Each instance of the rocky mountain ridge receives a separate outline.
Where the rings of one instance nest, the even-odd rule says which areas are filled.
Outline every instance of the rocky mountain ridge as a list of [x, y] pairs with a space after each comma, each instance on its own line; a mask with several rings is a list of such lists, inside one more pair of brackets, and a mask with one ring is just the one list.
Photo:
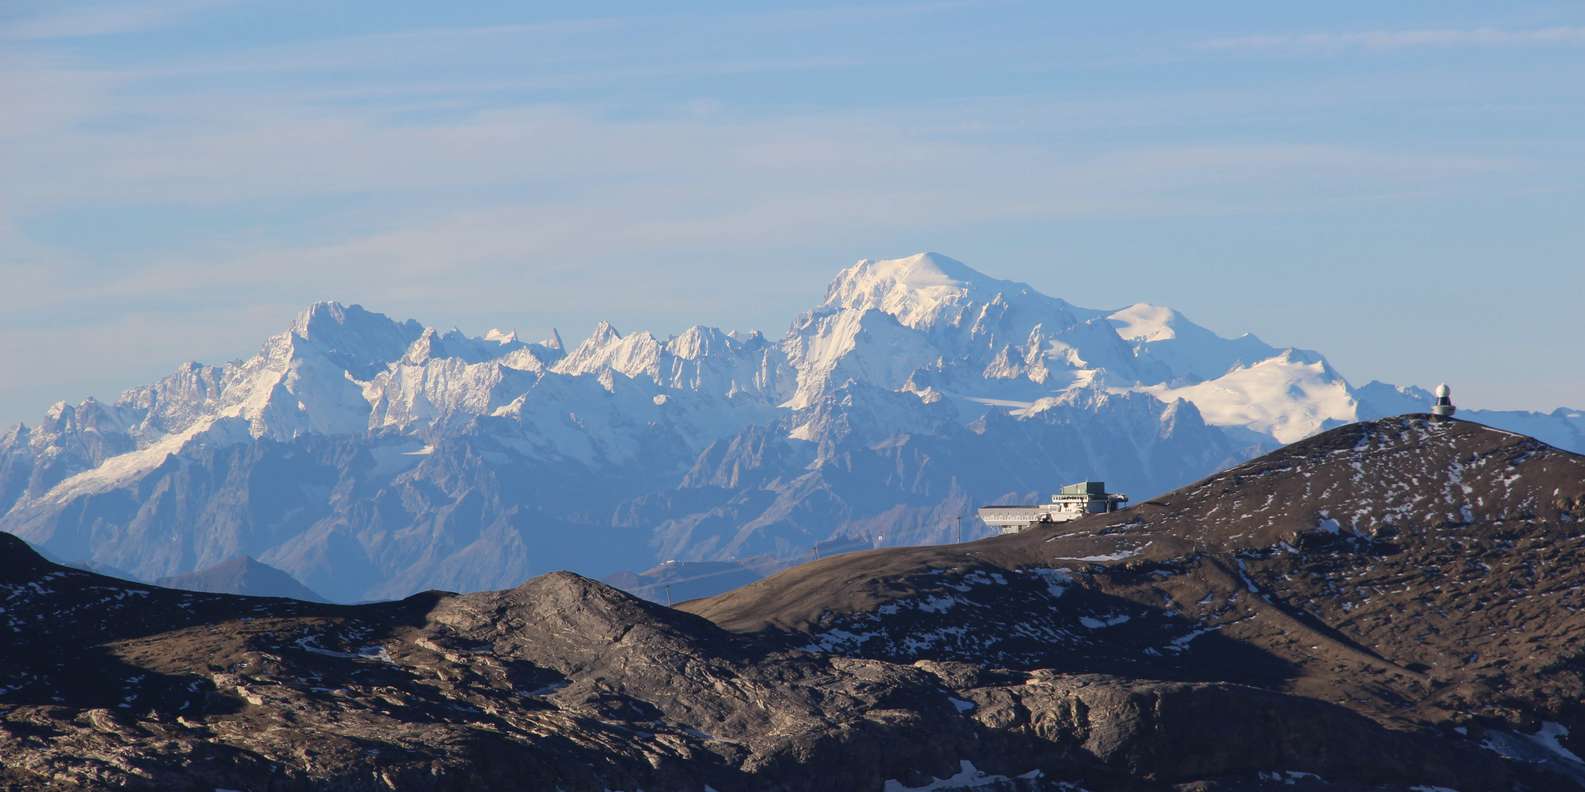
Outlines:
[[0, 534], [0, 666], [0, 782], [16, 788], [315, 789], [425, 788], [1039, 790], [1548, 790], [1585, 788], [1578, 735], [1585, 726], [1585, 579], [1581, 581], [1585, 458], [1475, 423], [1407, 416], [1337, 428], [1118, 513], [957, 545], [869, 550], [806, 563], [728, 593], [666, 609], [570, 573], [547, 574], [509, 590], [460, 595], [429, 591], [397, 602], [342, 606], [164, 590], [58, 566]]
[[[217, 366], [193, 364], [109, 403], [56, 404], [36, 426], [17, 426], [0, 438], [0, 528], [27, 538], [58, 559], [120, 569], [147, 580], [186, 573], [244, 554], [281, 569], [335, 600], [400, 597], [425, 588], [485, 590], [561, 567], [601, 576], [669, 560], [784, 565], [814, 553], [817, 546], [891, 546], [940, 541], [955, 534], [961, 517], [970, 536], [986, 530], [972, 519], [978, 502], [1039, 498], [1066, 481], [1096, 477], [1143, 498], [1331, 425], [1419, 408], [1422, 392], [1373, 383], [1356, 390], [1317, 353], [1272, 347], [1251, 336], [1224, 340], [1167, 308], [1137, 304], [1118, 311], [1085, 309], [932, 253], [859, 263], [838, 273], [821, 304], [796, 320], [781, 340], [696, 326], [667, 340], [602, 324], [572, 349], [558, 336], [533, 344], [498, 330], [478, 339], [334, 303], [316, 303], [248, 360]], [[1549, 415], [1467, 412], [1473, 418], [1538, 434], [1561, 447], [1585, 449], [1585, 414], [1561, 409]]]

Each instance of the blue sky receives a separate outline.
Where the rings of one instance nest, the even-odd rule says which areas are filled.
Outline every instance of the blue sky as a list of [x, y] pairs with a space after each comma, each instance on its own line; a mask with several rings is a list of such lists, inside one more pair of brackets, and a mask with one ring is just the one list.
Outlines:
[[667, 334], [696, 322], [780, 333], [851, 260], [935, 250], [1086, 306], [1168, 303], [1215, 330], [1322, 350], [1351, 381], [1454, 382], [1462, 404], [1509, 408], [1585, 407], [1585, 256], [1585, 8], [1577, 3], [1031, 3], [717, 4], [315, 3], [179, 0], [105, 5], [22, 1], [0, 8], [0, 392], [0, 423], [34, 419], [53, 400], [113, 395], [193, 359], [211, 362], [246, 356], [312, 299], [335, 299], [478, 334], [495, 325], [538, 336], [556, 326], [574, 344], [601, 319]]

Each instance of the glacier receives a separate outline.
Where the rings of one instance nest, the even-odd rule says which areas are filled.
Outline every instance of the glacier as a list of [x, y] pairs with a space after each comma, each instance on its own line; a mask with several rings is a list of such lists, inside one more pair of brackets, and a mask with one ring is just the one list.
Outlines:
[[[601, 577], [666, 561], [725, 562], [763, 571], [826, 551], [946, 541], [985, 534], [972, 511], [983, 502], [1036, 499], [1067, 481], [1099, 477], [1140, 500], [1340, 423], [1425, 410], [1431, 396], [1421, 388], [1372, 382], [1355, 388], [1316, 351], [1271, 346], [1252, 335], [1223, 339], [1168, 307], [1138, 304], [1115, 310], [1083, 308], [930, 252], [898, 259], [861, 261], [838, 272], [820, 305], [796, 318], [781, 338], [695, 326], [666, 339], [601, 323], [574, 348], [557, 334], [535, 343], [498, 329], [476, 338], [330, 301], [313, 304], [250, 358], [220, 365], [186, 364], [160, 380], [105, 402], [56, 403], [34, 426], [18, 425], [0, 435], [0, 526], [53, 556], [150, 580], [188, 573], [244, 554], [285, 571], [322, 595], [344, 601], [397, 597], [425, 589], [474, 590], [506, 587], [555, 568]], [[1463, 409], [1461, 416], [1585, 452], [1585, 413], [1569, 409], [1538, 413]]]

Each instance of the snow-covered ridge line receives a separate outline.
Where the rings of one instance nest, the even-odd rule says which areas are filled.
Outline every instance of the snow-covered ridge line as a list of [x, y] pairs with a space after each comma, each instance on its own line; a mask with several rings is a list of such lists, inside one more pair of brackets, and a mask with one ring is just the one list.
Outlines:
[[[172, 575], [243, 552], [272, 562], [313, 586], [340, 584], [315, 578], [313, 542], [374, 545], [379, 534], [332, 537], [389, 517], [451, 525], [448, 498], [496, 498], [499, 535], [462, 529], [476, 547], [452, 546], [440, 527], [428, 536], [471, 564], [510, 545], [525, 558], [539, 553], [527, 525], [643, 526], [641, 569], [663, 559], [732, 560], [749, 551], [791, 556], [832, 535], [870, 536], [873, 544], [940, 538], [943, 525], [975, 500], [1036, 497], [1065, 480], [1099, 475], [1142, 498], [1335, 424], [1425, 409], [1429, 393], [1376, 383], [1355, 389], [1316, 352], [1272, 346], [1250, 335], [1224, 339], [1169, 308], [1136, 303], [1120, 310], [1086, 309], [931, 252], [898, 259], [860, 261], [838, 272], [823, 300], [776, 338], [697, 325], [667, 338], [601, 323], [575, 345], [556, 334], [537, 343], [497, 328], [477, 337], [330, 301], [311, 305], [247, 359], [214, 366], [193, 363], [111, 402], [56, 403], [37, 425], [0, 433], [0, 528], [52, 543], [59, 554]], [[1464, 415], [1585, 452], [1585, 412], [1487, 413], [1462, 407]], [[200, 541], [191, 525], [216, 519], [238, 533], [201, 550], [132, 552], [149, 520]], [[295, 510], [245, 512], [261, 482], [282, 487], [269, 497], [296, 502]], [[149, 481], [186, 489], [182, 508], [144, 509], [167, 492]], [[351, 512], [354, 503], [400, 490], [380, 511]], [[250, 484], [230, 471], [272, 464]], [[367, 559], [384, 576], [407, 561]]]
[[[78, 467], [92, 468], [124, 456], [99, 475], [77, 479], [72, 487], [146, 470], [219, 419], [241, 418], [252, 437], [290, 438], [305, 433], [360, 434], [376, 430], [435, 431], [483, 416], [519, 416], [546, 375], [596, 378], [606, 392], [614, 392], [613, 375], [652, 383], [655, 391], [638, 400], [657, 406], [674, 390], [803, 410], [850, 379], [897, 390], [954, 394], [969, 413], [988, 405], [1027, 406], [1100, 381], [1114, 391], [1142, 391], [1170, 404], [1181, 399], [1195, 405], [1210, 425], [1252, 430], [1284, 443], [1392, 408], [1410, 408], [1424, 392], [1371, 383], [1363, 406], [1356, 390], [1317, 353], [1272, 347], [1251, 336], [1224, 340], [1169, 308], [1138, 303], [1111, 313], [1074, 306], [1023, 284], [993, 279], [943, 255], [923, 253], [901, 259], [860, 261], [837, 274], [821, 306], [794, 324], [780, 343], [697, 325], [664, 341], [644, 331], [624, 336], [605, 321], [569, 353], [557, 333], [537, 344], [522, 343], [513, 332], [492, 329], [479, 339], [333, 302], [314, 303], [249, 360], [218, 367], [189, 364], [154, 385], [128, 390], [114, 405], [57, 403], [37, 430], [13, 429], [10, 441], [46, 454], [70, 433], [112, 438], [90, 452]], [[1553, 434], [1585, 433], [1585, 415], [1561, 410], [1547, 417], [1510, 413], [1508, 421]], [[808, 423], [799, 423], [793, 437], [808, 438]]]
[[[250, 359], [217, 367], [191, 363], [153, 385], [128, 390], [113, 405], [57, 403], [35, 430], [13, 429], [35, 449], [47, 448], [63, 434], [126, 436], [117, 453], [146, 448], [186, 431], [201, 418], [242, 417], [253, 437], [287, 438], [307, 432], [352, 434], [496, 414], [549, 375], [647, 380], [663, 391], [695, 391], [726, 398], [747, 397], [799, 411], [850, 379], [891, 389], [934, 390], [982, 405], [1029, 405], [1085, 384], [1148, 393], [1165, 402], [1189, 401], [1211, 425], [1246, 428], [1287, 443], [1338, 423], [1421, 407], [1425, 391], [1374, 384], [1356, 390], [1317, 353], [1269, 346], [1253, 336], [1223, 339], [1169, 308], [1139, 303], [1113, 312], [1076, 307], [1023, 284], [993, 279], [943, 255], [922, 253], [902, 259], [860, 261], [837, 274], [821, 306], [796, 322], [779, 343], [699, 325], [664, 340], [644, 331], [623, 335], [605, 321], [569, 353], [557, 332], [544, 342], [524, 343], [512, 332], [493, 329], [480, 338], [428, 327], [335, 302], [314, 303]], [[1549, 415], [1506, 413], [1513, 423], [1585, 427], [1585, 413], [1560, 410]], [[94, 466], [115, 453], [89, 454]]]

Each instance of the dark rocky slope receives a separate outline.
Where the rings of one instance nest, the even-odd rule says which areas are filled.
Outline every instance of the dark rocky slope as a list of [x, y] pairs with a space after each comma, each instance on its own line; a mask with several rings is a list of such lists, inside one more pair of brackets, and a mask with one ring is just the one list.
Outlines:
[[[739, 590], [683, 606], [732, 630], [777, 635], [822, 651], [905, 662], [947, 659], [1009, 668], [1232, 683], [1339, 705], [1398, 735], [1450, 740], [1469, 756], [1506, 753], [1536, 759], [1565, 777], [1585, 778], [1564, 734], [1585, 730], [1585, 565], [1585, 459], [1518, 435], [1464, 422], [1407, 416], [1335, 429], [1124, 512], [975, 544], [856, 554], [802, 566]], [[1446, 786], [1483, 788], [1473, 776]]]
[[961, 787], [1039, 789], [1585, 789], [1573, 735], [1585, 728], [1581, 668], [1585, 459], [1478, 425], [1412, 416], [1340, 428], [1119, 514], [964, 545], [857, 553], [800, 566], [729, 593], [667, 609], [571, 574], [551, 574], [507, 591], [462, 596], [431, 592], [388, 604], [340, 606], [164, 590], [57, 566], [0, 534], [0, 786], [280, 789], [876, 789]]

